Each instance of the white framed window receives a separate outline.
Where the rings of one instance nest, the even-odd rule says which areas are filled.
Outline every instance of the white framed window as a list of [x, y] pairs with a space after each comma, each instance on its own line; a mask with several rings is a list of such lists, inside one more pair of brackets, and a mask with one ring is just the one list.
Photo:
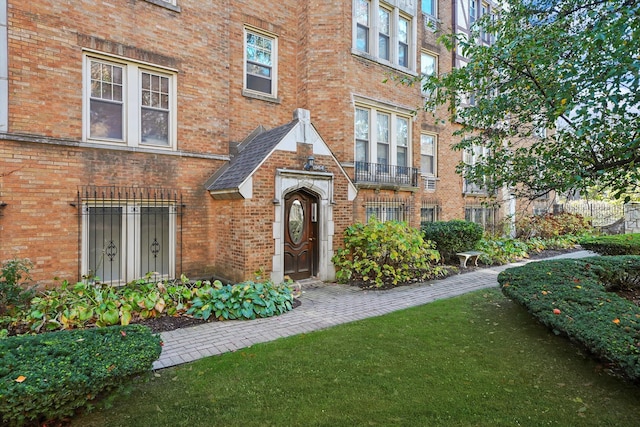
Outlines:
[[[431, 76], [437, 76], [438, 72], [438, 56], [428, 52], [422, 50], [421, 55], [421, 62], [420, 60], [421, 73], [423, 80]], [[427, 91], [423, 88], [421, 88], [422, 95], [426, 97], [430, 95], [429, 91]]]
[[384, 2], [380, 0], [353, 0], [353, 49], [355, 54], [365, 54], [370, 59], [374, 59], [392, 66], [410, 69], [415, 69], [415, 42], [417, 31], [413, 17], [417, 11], [411, 8], [402, 9], [393, 5], [397, 2]]
[[86, 53], [84, 57], [84, 116], [83, 141], [115, 144], [134, 147], [143, 146], [165, 149], [176, 149], [177, 129], [176, 72], [110, 57]]
[[471, 27], [476, 21], [478, 17], [478, 0], [469, 0], [469, 23]]
[[277, 98], [277, 37], [268, 33], [244, 27], [244, 89], [249, 92], [273, 98]]
[[421, 156], [421, 174], [426, 177], [437, 177], [437, 135], [433, 134], [426, 134], [422, 133], [420, 137], [421, 146], [420, 150]]
[[[389, 110], [357, 104], [355, 114], [355, 156], [356, 162], [375, 163], [380, 166], [397, 166], [405, 170], [411, 164], [410, 151], [411, 144], [410, 115], [405, 115]], [[371, 153], [375, 153], [375, 158], [371, 157]], [[372, 133], [370, 129], [377, 130]]]
[[399, 168], [405, 168], [409, 166], [409, 120], [405, 117], [400, 116], [396, 116], [396, 162]]
[[365, 208], [366, 216], [366, 220], [367, 224], [374, 216], [379, 222], [396, 221], [404, 221], [408, 222], [410, 214], [408, 205], [400, 201], [395, 201], [376, 201], [372, 203], [367, 203]]
[[407, 68], [409, 67], [409, 45], [410, 25], [410, 21], [403, 17], [398, 17], [398, 65]]
[[495, 231], [498, 211], [497, 207], [478, 205], [472, 205], [468, 206], [465, 206], [465, 220], [471, 222], [481, 225], [486, 231]]
[[391, 18], [391, 11], [383, 7], [379, 7], [378, 33], [379, 31], [378, 40], [378, 53], [380, 58], [388, 61], [390, 60]]
[[82, 206], [82, 275], [89, 280], [119, 284], [123, 284], [151, 273], [154, 280], [175, 277], [176, 257], [176, 218], [177, 206], [169, 204], [159, 205], [153, 202], [146, 203], [142, 200], [134, 203], [101, 200], [99, 201], [86, 201]]
[[370, 19], [370, 0], [356, 0], [354, 13], [356, 25], [355, 48], [362, 52], [369, 53], [369, 41]]
[[[485, 15], [489, 15], [489, 9], [490, 11], [489, 4], [482, 1], [480, 13], [480, 18], [484, 17]], [[486, 43], [490, 43], [491, 42], [490, 33], [489, 33], [482, 28], [481, 31], [481, 40]]]
[[437, 17], [437, 0], [422, 0], [421, 3], [421, 9], [423, 13], [429, 15], [433, 17]]
[[[474, 146], [463, 151], [463, 161], [466, 165], [473, 166], [477, 164], [490, 155], [490, 150], [486, 147], [478, 145], [474, 145]], [[463, 193], [468, 194], [481, 194], [486, 195], [487, 191], [486, 184], [487, 178], [486, 175], [480, 183], [472, 182], [464, 179], [463, 187]]]

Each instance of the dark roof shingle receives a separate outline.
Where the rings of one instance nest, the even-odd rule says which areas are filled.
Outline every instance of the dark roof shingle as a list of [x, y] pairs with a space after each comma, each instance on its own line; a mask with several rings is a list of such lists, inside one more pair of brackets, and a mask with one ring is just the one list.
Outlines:
[[237, 189], [247, 177], [249, 177], [261, 163], [272, 151], [277, 145], [297, 124], [299, 120], [295, 120], [289, 123], [267, 131], [262, 132], [246, 143], [246, 145], [238, 147], [240, 152], [228, 163], [225, 169], [207, 188], [207, 190], [224, 190]]

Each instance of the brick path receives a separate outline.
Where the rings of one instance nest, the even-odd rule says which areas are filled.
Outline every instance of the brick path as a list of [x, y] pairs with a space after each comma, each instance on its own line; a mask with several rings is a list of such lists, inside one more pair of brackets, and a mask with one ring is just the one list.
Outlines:
[[[213, 322], [192, 327], [161, 333], [164, 344], [161, 356], [153, 365], [154, 370], [194, 361], [206, 357], [240, 349], [256, 344], [294, 335], [310, 332], [353, 321], [382, 315], [406, 308], [425, 304], [437, 300], [452, 297], [476, 290], [497, 286], [496, 276], [506, 268], [527, 263], [521, 262], [509, 265], [480, 269], [439, 280], [381, 291], [364, 291], [352, 286], [314, 282], [302, 283], [301, 306], [283, 315], [248, 321], [235, 321]], [[547, 259], [570, 258], [578, 258], [595, 255], [587, 251], [578, 251]]]

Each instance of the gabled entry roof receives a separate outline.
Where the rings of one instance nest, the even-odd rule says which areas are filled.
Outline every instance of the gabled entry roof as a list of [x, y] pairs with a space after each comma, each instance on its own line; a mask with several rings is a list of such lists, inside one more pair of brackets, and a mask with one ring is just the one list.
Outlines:
[[[292, 122], [266, 131], [261, 125], [249, 135], [238, 147], [238, 152], [227, 164], [222, 167], [205, 183], [205, 187], [215, 199], [228, 199], [251, 198], [253, 193], [253, 175], [274, 151], [278, 150], [290, 152], [294, 154], [297, 150], [297, 143], [311, 144], [313, 155], [319, 155], [330, 156], [349, 183], [349, 194], [350, 200], [354, 200], [357, 190], [351, 180], [322, 138], [311, 123], [309, 111], [304, 109], [295, 109]], [[318, 173], [311, 171], [307, 174]]]
[[205, 183], [207, 190], [213, 191], [236, 190], [257, 168], [270, 154], [285, 136], [299, 123], [297, 119], [289, 123], [267, 131], [261, 126], [254, 131], [247, 140], [243, 141], [238, 147], [238, 154], [226, 165], [225, 165]]

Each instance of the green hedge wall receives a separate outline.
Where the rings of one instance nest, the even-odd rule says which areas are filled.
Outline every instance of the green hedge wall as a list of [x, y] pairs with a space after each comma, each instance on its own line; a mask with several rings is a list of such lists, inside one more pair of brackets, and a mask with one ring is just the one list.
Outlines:
[[601, 236], [586, 238], [580, 241], [580, 245], [584, 248], [595, 252], [601, 255], [640, 255], [640, 234], [623, 234], [621, 235], [615, 235]]
[[638, 281], [640, 274], [640, 257], [632, 256], [619, 257], [595, 257], [576, 260], [559, 260], [530, 263], [524, 266], [507, 269], [497, 277], [505, 295], [524, 306], [544, 324], [558, 334], [564, 335], [582, 344], [597, 357], [616, 364], [625, 376], [634, 381], [640, 380], [640, 308], [626, 299], [605, 290], [610, 281], [626, 280], [631, 286]]
[[131, 325], [85, 330], [62, 331], [52, 333], [11, 337], [0, 340], [0, 418], [2, 425], [19, 426], [60, 419], [72, 415], [76, 409], [83, 406], [102, 392], [121, 384], [131, 376], [150, 370], [153, 362], [159, 357], [161, 350], [160, 337], [152, 334], [148, 328], [141, 325]]
[[449, 221], [439, 221], [421, 224], [421, 230], [425, 240], [429, 240], [436, 243], [436, 248], [440, 253], [443, 259], [448, 260], [455, 259], [456, 253], [475, 249], [483, 236], [484, 230], [479, 224], [461, 220], [453, 220]]

